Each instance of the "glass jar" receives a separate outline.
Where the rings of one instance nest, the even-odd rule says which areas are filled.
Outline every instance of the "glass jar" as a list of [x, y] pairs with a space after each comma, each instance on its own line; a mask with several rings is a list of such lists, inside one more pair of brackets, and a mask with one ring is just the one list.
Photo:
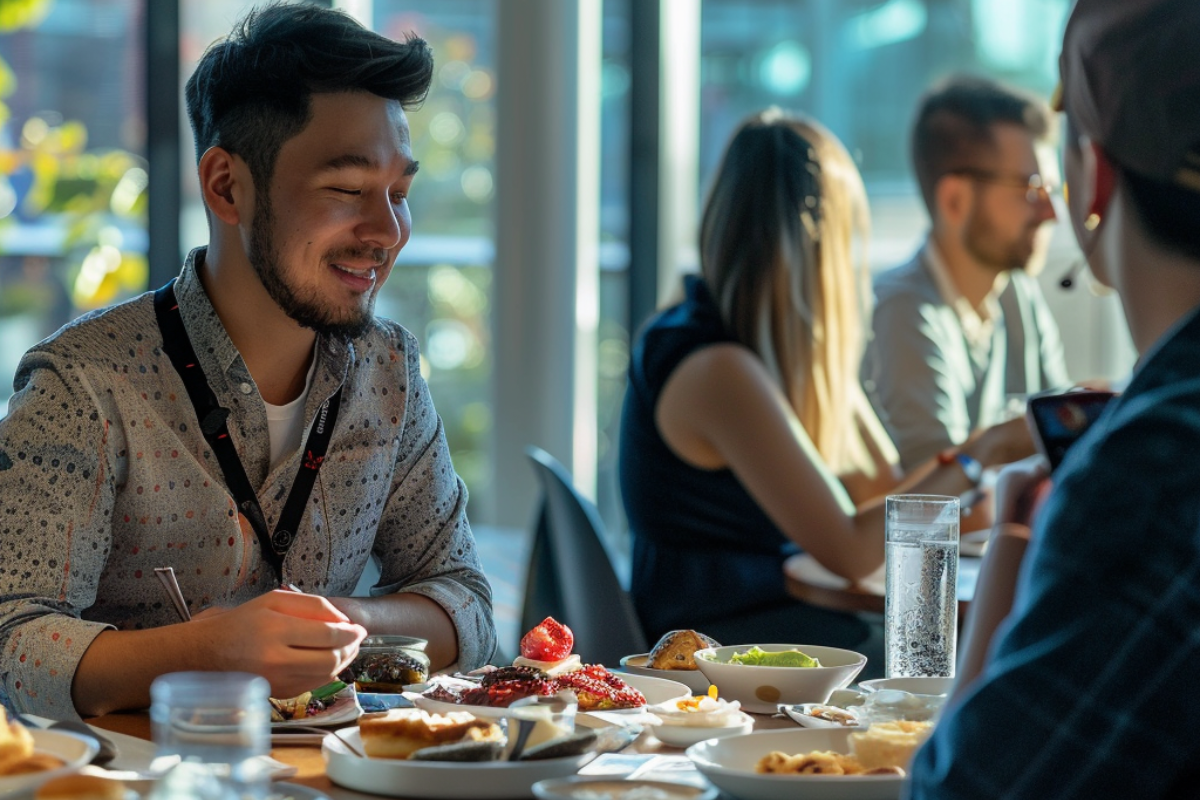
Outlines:
[[342, 679], [348, 683], [353, 682], [357, 691], [364, 693], [399, 693], [408, 685], [427, 682], [429, 676], [430, 662], [424, 651], [428, 641], [418, 638], [395, 635], [375, 635], [366, 637], [360, 645], [358, 655], [347, 669], [347, 674]]

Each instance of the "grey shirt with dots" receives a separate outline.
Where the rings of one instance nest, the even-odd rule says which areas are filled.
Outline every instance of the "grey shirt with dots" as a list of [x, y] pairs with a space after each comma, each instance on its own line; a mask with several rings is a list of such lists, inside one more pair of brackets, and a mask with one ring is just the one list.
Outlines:
[[[162, 348], [151, 293], [73, 322], [26, 353], [18, 369], [9, 415], [0, 421], [0, 704], [57, 719], [75, 715], [70, 689], [78, 662], [94, 638], [106, 628], [149, 628], [178, 621], [153, 569], [172, 566], [193, 614], [211, 605], [237, 605], [278, 586], [250, 526], [241, 523], [215, 457], [202, 436], [187, 392]], [[306, 432], [323, 402], [341, 386], [345, 389], [335, 431], [283, 570], [283, 581], [324, 596], [350, 595], [373, 552], [381, 561], [381, 575], [372, 595], [413, 592], [434, 600], [450, 615], [458, 631], [460, 666], [470, 669], [486, 662], [495, 647], [490, 588], [481, 568], [466, 515], [467, 491], [451, 464], [444, 431], [419, 368], [417, 340], [401, 326], [379, 318], [366, 334], [348, 343], [324, 338], [318, 342], [316, 368], [305, 410]], [[299, 451], [269, 470], [269, 435], [264, 401], [205, 293], [196, 272], [203, 248], [190, 253], [175, 287], [181, 314], [205, 374], [221, 405], [231, 409], [229, 430], [272, 530], [302, 459]]]

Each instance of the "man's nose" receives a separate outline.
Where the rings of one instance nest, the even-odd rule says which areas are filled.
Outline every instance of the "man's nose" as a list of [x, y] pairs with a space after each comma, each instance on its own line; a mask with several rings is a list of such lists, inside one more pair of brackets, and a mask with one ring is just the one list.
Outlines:
[[382, 201], [374, 200], [364, 206], [362, 219], [359, 224], [357, 232], [359, 239], [366, 244], [388, 250], [395, 248], [405, 234], [404, 225], [398, 212], [390, 197], [385, 196]]

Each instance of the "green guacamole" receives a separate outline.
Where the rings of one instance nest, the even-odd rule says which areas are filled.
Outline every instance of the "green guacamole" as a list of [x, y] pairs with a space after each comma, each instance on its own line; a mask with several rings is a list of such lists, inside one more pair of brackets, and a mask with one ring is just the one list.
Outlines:
[[768, 652], [754, 646], [744, 653], [734, 653], [730, 659], [730, 663], [744, 665], [782, 667], [819, 667], [821, 663], [815, 658], [811, 657], [796, 649], [774, 652]]

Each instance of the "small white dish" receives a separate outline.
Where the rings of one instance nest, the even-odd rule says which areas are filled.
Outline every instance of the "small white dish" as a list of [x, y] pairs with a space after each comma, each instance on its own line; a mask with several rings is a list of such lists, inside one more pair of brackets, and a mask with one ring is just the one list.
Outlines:
[[662, 743], [673, 747], [686, 748], [705, 740], [750, 733], [755, 721], [745, 713], [738, 711], [740, 719], [737, 724], [717, 727], [710, 727], [664, 724], [649, 726], [652, 733]]
[[947, 695], [953, 688], [955, 679], [951, 677], [938, 677], [919, 676], [915, 677], [898, 677], [873, 679], [859, 682], [859, 686], [867, 692], [873, 692], [881, 690], [896, 690], [918, 695], [932, 696]]
[[[851, 728], [866, 727], [865, 723], [861, 723], [853, 710], [825, 704], [806, 703], [795, 705], [779, 705], [780, 711], [803, 727], [810, 728]], [[840, 721], [826, 717], [846, 715], [846, 721]]]

